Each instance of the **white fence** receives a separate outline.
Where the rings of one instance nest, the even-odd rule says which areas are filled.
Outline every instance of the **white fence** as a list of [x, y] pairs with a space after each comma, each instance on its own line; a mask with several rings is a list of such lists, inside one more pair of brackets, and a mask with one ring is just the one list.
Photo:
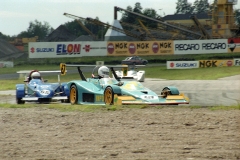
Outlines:
[[14, 67], [14, 63], [10, 61], [0, 61], [0, 68], [13, 68]]

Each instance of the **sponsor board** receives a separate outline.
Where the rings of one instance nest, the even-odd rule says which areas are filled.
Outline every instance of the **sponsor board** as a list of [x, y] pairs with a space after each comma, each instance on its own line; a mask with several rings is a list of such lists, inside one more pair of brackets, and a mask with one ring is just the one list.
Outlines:
[[72, 41], [74, 42], [30, 42], [28, 47], [29, 53], [29, 58], [54, 58], [69, 57], [73, 57], [92, 56], [106, 56], [106, 42], [78, 42]]
[[228, 40], [228, 52], [232, 53], [236, 52], [240, 52], [240, 38], [231, 38], [229, 39]]
[[211, 40], [180, 40], [174, 41], [174, 54], [199, 54], [216, 53], [227, 53], [228, 46], [227, 39], [213, 39]]
[[[107, 45], [107, 55], [118, 56], [125, 55], [123, 56], [128, 55], [128, 42], [124, 41], [118, 41], [116, 42], [108, 42]], [[132, 50], [136, 49], [134, 48], [136, 47], [132, 48], [130, 49]]]
[[173, 41], [155, 41], [157, 42], [153, 42], [152, 47], [152, 51], [153, 53], [162, 55], [167, 54], [165, 55], [169, 54], [173, 54], [173, 46], [174, 48], [173, 43], [174, 45]]
[[222, 67], [226, 66], [228, 67], [233, 66], [233, 60], [200, 60], [199, 63], [199, 67], [201, 68], [216, 67]]
[[173, 41], [144, 41], [131, 42], [121, 41], [115, 42], [117, 41], [112, 42], [110, 40], [107, 44], [107, 55], [110, 56], [128, 56], [139, 55], [137, 56], [144, 55], [156, 55], [173, 54]]
[[240, 66], [240, 59], [233, 59], [233, 65], [236, 66]]
[[9, 61], [0, 61], [0, 68], [13, 68], [14, 66], [13, 62]]
[[137, 56], [145, 55], [143, 56], [152, 55], [159, 55], [182, 54], [196, 54], [219, 53], [236, 52], [240, 52], [240, 38], [236, 38], [232, 39], [223, 39], [201, 40], [195, 40], [157, 41], [133, 41], [129, 42], [123, 41], [111, 41], [91, 42], [87, 41], [57, 42], [29, 42], [28, 49], [29, 54], [29, 58], [52, 58], [71, 57], [94, 56], [126, 56], [139, 55]]
[[199, 68], [199, 61], [167, 61], [167, 69], [188, 69], [195, 68]]

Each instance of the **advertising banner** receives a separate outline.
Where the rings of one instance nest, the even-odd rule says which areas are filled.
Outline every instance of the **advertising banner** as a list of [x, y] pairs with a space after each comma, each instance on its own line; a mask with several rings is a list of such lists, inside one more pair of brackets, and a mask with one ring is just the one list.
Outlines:
[[229, 53], [233, 53], [237, 52], [240, 53], [240, 38], [232, 38], [228, 39], [228, 51]]
[[195, 68], [199, 68], [199, 61], [167, 61], [167, 69], [188, 69]]
[[227, 39], [213, 39], [209, 40], [178, 40], [174, 41], [174, 54], [200, 54], [217, 53], [227, 53], [228, 51], [228, 44]]
[[162, 55], [173, 54], [173, 41], [134, 41], [130, 42], [122, 41], [109, 41], [107, 44], [107, 55], [110, 56], [129, 56], [138, 55], [138, 56], [145, 55], [143, 56], [152, 55]]
[[92, 56], [106, 56], [106, 43], [105, 41], [101, 42], [90, 42], [86, 41], [80, 42], [74, 41], [72, 42], [30, 42], [28, 47], [29, 53], [29, 58], [52, 58], [73, 57]]
[[125, 56], [129, 55], [128, 46], [128, 42], [124, 41], [114, 41], [112, 42], [107, 42], [107, 55], [110, 56]]
[[152, 45], [152, 49], [153, 53], [156, 53], [153, 55], [159, 55], [157, 54], [161, 55], [165, 55], [172, 54], [174, 53], [174, 42], [172, 41], [155, 41], [157, 42], [153, 42]]
[[238, 59], [233, 59], [233, 65], [236, 66], [240, 66], [240, 58]]
[[202, 68], [214, 67], [218, 67], [229, 66], [227, 67], [233, 66], [233, 60], [200, 60], [199, 63], [199, 67]]

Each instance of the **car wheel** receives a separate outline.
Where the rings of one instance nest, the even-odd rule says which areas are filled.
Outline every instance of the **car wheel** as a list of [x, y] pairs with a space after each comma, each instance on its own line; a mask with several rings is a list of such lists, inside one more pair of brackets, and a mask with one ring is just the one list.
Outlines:
[[104, 101], [106, 105], [112, 105], [113, 103], [114, 97], [114, 93], [111, 87], [107, 87], [104, 92]]
[[25, 100], [24, 102], [21, 98], [17, 98], [16, 100], [17, 104], [25, 104]]
[[169, 88], [168, 89], [167, 87], [163, 89], [161, 93], [162, 97], [165, 98], [169, 95], [173, 95], [172, 94]]
[[144, 61], [143, 64], [144, 65], [146, 65], [148, 63]]
[[70, 102], [72, 105], [77, 104], [78, 100], [78, 93], [76, 85], [72, 85], [70, 91], [70, 95], [69, 100], [70, 98]]

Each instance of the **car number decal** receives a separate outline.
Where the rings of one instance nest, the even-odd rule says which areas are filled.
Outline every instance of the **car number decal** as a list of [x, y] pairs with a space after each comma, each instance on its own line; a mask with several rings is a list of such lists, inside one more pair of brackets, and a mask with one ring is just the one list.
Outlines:
[[50, 91], [48, 90], [42, 90], [39, 92], [43, 95], [49, 95], [50, 93]]
[[158, 97], [153, 95], [142, 95], [141, 98], [147, 100], [154, 100], [158, 99]]

